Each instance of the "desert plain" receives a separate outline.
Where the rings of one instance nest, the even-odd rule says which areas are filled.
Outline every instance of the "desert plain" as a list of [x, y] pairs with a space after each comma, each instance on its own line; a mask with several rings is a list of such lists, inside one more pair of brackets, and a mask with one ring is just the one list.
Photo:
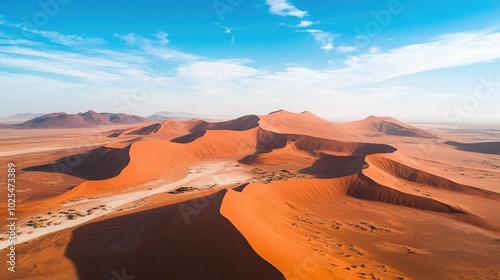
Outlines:
[[[7, 274], [7, 232], [3, 232], [0, 242], [2, 279], [255, 279], [500, 279], [500, 125], [465, 124], [455, 127], [444, 124], [407, 124], [390, 117], [374, 117], [347, 123], [330, 122], [309, 112], [295, 113], [281, 110], [265, 115], [249, 115], [227, 121], [183, 120], [166, 120], [156, 123], [147, 122], [111, 124], [95, 123], [88, 125], [69, 116], [57, 123], [54, 118], [22, 127], [5, 125], [0, 128], [0, 178], [6, 179], [9, 162], [16, 165], [16, 215], [17, 221], [16, 272]], [[7, 187], [1, 187], [0, 210], [3, 218], [7, 210]], [[89, 111], [85, 118], [98, 119], [100, 114]], [[1, 219], [0, 224], [5, 231], [7, 219]]]

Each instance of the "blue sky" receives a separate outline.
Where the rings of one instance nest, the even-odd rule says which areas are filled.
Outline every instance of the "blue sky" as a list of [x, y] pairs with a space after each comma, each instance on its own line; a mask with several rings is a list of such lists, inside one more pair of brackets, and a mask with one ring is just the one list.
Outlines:
[[2, 1], [0, 5], [0, 50], [1, 116], [24, 112], [44, 112], [64, 111], [72, 113], [89, 110], [119, 112], [146, 115], [159, 111], [179, 111], [223, 115], [263, 114], [282, 108], [294, 111], [308, 110], [331, 119], [358, 118], [370, 115], [391, 115], [397, 117], [429, 117], [441, 120], [486, 118], [500, 120], [500, 1], [360, 0], [351, 1], [261, 0], [197, 0], [175, 1], [101, 0], [78, 1], [74, 0]]

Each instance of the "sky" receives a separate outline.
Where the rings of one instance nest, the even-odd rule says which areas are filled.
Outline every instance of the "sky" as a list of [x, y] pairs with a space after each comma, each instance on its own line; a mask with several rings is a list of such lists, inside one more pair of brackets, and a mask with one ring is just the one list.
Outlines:
[[438, 120], [464, 120], [487, 119], [500, 121], [500, 0], [440, 0], [351, 0], [186, 0], [182, 1], [96, 0], [29, 0], [21, 1], [7, 0], [0, 3], [0, 117], [18, 113], [83, 112], [88, 110], [135, 114], [145, 116], [161, 111], [178, 111], [205, 114], [239, 116], [247, 114], [264, 114], [280, 109], [297, 112], [308, 111], [330, 119], [361, 118], [371, 115], [390, 116], [401, 118], [432, 118]]

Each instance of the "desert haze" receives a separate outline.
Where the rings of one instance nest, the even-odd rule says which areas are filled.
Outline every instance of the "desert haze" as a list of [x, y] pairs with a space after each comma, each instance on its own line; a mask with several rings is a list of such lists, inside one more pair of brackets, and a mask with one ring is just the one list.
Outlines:
[[[15, 164], [17, 169], [17, 222], [16, 273], [2, 273], [2, 279], [229, 279], [500, 279], [500, 141], [500, 130], [477, 128], [450, 130], [432, 126], [418, 128], [389, 117], [369, 117], [359, 121], [344, 123], [330, 122], [309, 112], [295, 113], [281, 110], [265, 115], [249, 115], [228, 121], [180, 120], [167, 119], [157, 123], [135, 116], [102, 114], [91, 111], [74, 115], [59, 113], [37, 117], [20, 125], [6, 125], [0, 128], [0, 165]], [[1, 256], [9, 253], [8, 238], [3, 237], [0, 242]], [[2, 199], [0, 212], [7, 212], [7, 204]], [[7, 169], [1, 169], [0, 176], [7, 179]], [[7, 196], [7, 188], [1, 188], [0, 195]], [[6, 270], [9, 263], [1, 262], [2, 270]]]

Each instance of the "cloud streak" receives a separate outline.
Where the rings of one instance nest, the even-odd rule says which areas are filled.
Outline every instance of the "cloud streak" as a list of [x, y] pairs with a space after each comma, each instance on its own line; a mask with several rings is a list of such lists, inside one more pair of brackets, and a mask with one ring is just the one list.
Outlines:
[[312, 35], [316, 41], [320, 44], [320, 48], [328, 52], [334, 49], [333, 40], [335, 35], [334, 34], [317, 29], [309, 29], [302, 31], [308, 33]]
[[269, 6], [269, 10], [271, 14], [282, 16], [291, 16], [301, 18], [305, 17], [307, 15], [307, 11], [304, 11], [300, 10], [286, 0], [266, 0], [266, 2]]
[[149, 54], [162, 59], [163, 60], [194, 60], [198, 58], [198, 56], [191, 54], [174, 50], [165, 46], [169, 44], [168, 33], [161, 31], [152, 35], [157, 39], [148, 39], [141, 36], [133, 33], [129, 33], [124, 35], [116, 33], [113, 36], [126, 42], [126, 44], [133, 46], [133, 45], [137, 45], [144, 51]]

